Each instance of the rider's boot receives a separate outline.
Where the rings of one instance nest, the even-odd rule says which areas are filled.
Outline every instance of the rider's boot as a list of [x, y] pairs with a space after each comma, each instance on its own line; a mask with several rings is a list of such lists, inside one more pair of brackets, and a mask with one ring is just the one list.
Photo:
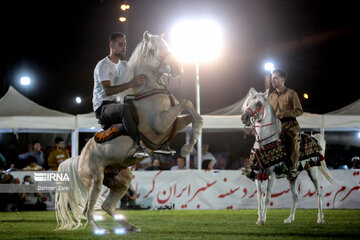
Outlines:
[[[143, 146], [139, 144], [137, 144], [135, 153], [133, 154], [133, 158], [135, 158], [140, 159], [149, 157], [149, 153], [148, 155], [146, 147]], [[120, 130], [125, 131], [127, 131], [127, 130], [124, 125], [125, 124], [120, 123], [118, 124], [117, 124], [112, 125]]]

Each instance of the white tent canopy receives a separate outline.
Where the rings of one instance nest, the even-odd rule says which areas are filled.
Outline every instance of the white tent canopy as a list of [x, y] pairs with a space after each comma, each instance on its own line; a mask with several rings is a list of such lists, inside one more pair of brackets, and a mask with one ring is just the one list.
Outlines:
[[7, 92], [0, 100], [0, 131], [27, 132], [71, 132], [72, 136], [72, 156], [77, 155], [78, 149], [78, 131], [76, 131], [76, 117], [73, 115], [61, 112], [44, 107], [32, 101], [24, 96], [11, 86], [10, 86]]
[[[51, 132], [55, 130], [60, 131], [72, 131], [72, 140], [73, 154], [78, 153], [78, 135], [79, 131], [87, 131], [94, 132], [99, 130], [100, 126], [97, 121], [93, 112], [85, 114], [72, 115], [46, 108], [28, 99], [10, 86], [8, 91], [0, 100], [0, 131], [5, 129], [15, 131], [34, 130], [38, 131], [41, 130]], [[301, 127], [311, 129], [351, 131], [360, 129], [360, 99], [353, 103], [338, 110], [325, 114], [319, 114], [305, 113], [298, 118]], [[202, 115], [204, 122], [203, 127], [204, 131], [221, 130], [241, 130], [244, 126], [241, 120], [241, 108], [246, 97], [245, 97], [233, 104], [224, 108], [214, 111], [207, 115]]]
[[356, 131], [360, 129], [360, 98], [352, 103], [337, 110], [324, 114], [324, 126], [325, 128], [329, 128], [335, 130], [342, 130], [346, 129], [348, 131]]
[[352, 103], [337, 110], [330, 112], [326, 113], [328, 114], [333, 115], [360, 115], [360, 98]]
[[30, 100], [21, 94], [15, 89], [11, 85], [7, 92], [0, 100], [0, 129], [17, 129], [15, 130], [24, 129], [53, 129], [70, 130], [75, 129], [75, 116], [65, 113], [46, 108]]
[[[65, 113], [46, 108], [28, 99], [10, 86], [9, 90], [0, 100], [0, 129], [57, 129], [64, 130], [97, 131], [100, 127], [93, 112], [85, 114], [79, 114], [75, 116]], [[338, 110], [325, 114], [319, 114], [305, 113], [298, 118], [301, 128], [322, 128], [326, 129], [347, 128], [360, 128], [360, 99]], [[214, 111], [206, 115], [202, 115], [204, 119], [203, 129], [240, 129], [244, 127], [241, 121], [241, 107], [245, 99], [245, 97], [233, 104], [224, 108]]]

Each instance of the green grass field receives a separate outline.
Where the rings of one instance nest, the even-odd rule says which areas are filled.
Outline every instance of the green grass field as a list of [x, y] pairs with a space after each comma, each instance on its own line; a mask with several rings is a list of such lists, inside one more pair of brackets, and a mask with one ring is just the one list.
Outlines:
[[[257, 210], [191, 210], [181, 211], [175, 210], [153, 211], [121, 211], [130, 222], [142, 228], [142, 233], [131, 233], [120, 236], [111, 233], [105, 236], [94, 236], [89, 225], [83, 229], [71, 231], [53, 231], [56, 226], [55, 212], [51, 211], [41, 212], [0, 212], [0, 239], [64, 239], [68, 240], [87, 239], [205, 239], [325, 239], [360, 239], [360, 210], [325, 210], [325, 224], [321, 225], [316, 224], [317, 210], [297, 210], [296, 222], [287, 226], [281, 222], [289, 215], [289, 210], [269, 210], [266, 226], [257, 226], [255, 222], [257, 218]], [[101, 226], [111, 229], [117, 225], [110, 219], [101, 222]]]

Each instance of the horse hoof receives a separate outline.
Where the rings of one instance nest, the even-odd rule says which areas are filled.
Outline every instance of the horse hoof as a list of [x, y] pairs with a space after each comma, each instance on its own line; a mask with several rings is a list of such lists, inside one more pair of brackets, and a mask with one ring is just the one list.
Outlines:
[[181, 149], [181, 153], [180, 153], [182, 157], [185, 157], [191, 152], [192, 148], [190, 145], [184, 145]]
[[265, 225], [265, 222], [261, 220], [259, 220], [255, 223], [258, 225]]
[[141, 228], [139, 228], [134, 226], [127, 231], [131, 232], [141, 232]]
[[324, 224], [325, 223], [324, 219], [318, 219], [317, 222], [319, 224]]
[[294, 221], [289, 218], [288, 218], [284, 220], [284, 224], [289, 224], [293, 222]]

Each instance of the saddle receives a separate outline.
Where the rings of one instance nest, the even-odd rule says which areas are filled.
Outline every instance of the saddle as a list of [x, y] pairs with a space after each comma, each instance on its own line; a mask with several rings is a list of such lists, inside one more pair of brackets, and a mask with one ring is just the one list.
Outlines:
[[[273, 142], [261, 147], [260, 149], [252, 149], [250, 153], [250, 157], [251, 167], [254, 170], [263, 170], [269, 167], [280, 163], [284, 163], [283, 168], [289, 168], [293, 164], [288, 156], [285, 145], [285, 140], [282, 136], [279, 141]], [[324, 157], [320, 154], [321, 148], [316, 139], [311, 137], [307, 134], [301, 134], [300, 152], [299, 163], [299, 172], [305, 168], [309, 168], [312, 166], [319, 166], [321, 160], [324, 160]]]
[[[103, 143], [110, 140], [122, 135], [130, 136], [139, 146], [140, 140], [144, 143], [146, 147], [154, 151], [158, 149], [163, 144], [157, 145], [153, 143], [144, 135], [138, 130], [138, 126], [139, 122], [137, 111], [135, 106], [133, 102], [139, 100], [152, 96], [156, 94], [166, 94], [169, 98], [172, 108], [175, 104], [174, 97], [170, 92], [164, 89], [157, 89], [133, 96], [125, 96], [125, 103], [123, 109], [123, 124], [118, 124], [108, 125], [104, 123], [99, 122], [104, 129], [99, 131], [95, 134], [94, 138], [97, 143]], [[174, 137], [177, 124], [177, 120], [175, 120], [171, 130], [170, 135], [165, 142], [170, 142]]]

